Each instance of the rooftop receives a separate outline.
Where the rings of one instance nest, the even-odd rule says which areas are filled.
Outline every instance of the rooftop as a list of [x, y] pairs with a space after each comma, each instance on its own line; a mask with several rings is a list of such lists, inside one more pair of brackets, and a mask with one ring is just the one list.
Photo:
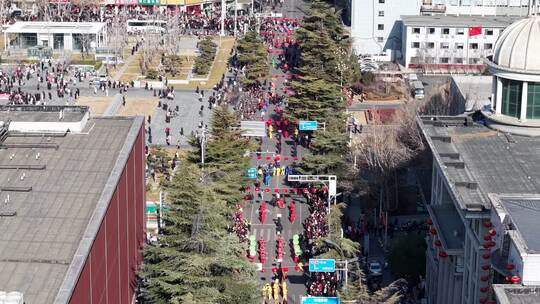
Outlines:
[[4, 32], [9, 33], [33, 33], [46, 34], [69, 33], [92, 34], [100, 32], [104, 27], [106, 23], [94, 22], [41, 22], [37, 21], [33, 22], [29, 22], [17, 21], [16, 23], [7, 28]]
[[471, 119], [461, 116], [453, 117], [420, 117], [419, 123], [426, 139], [436, 159], [450, 183], [451, 195], [455, 196], [461, 208], [473, 211], [480, 211], [491, 207], [487, 195], [491, 193], [498, 194], [504, 193], [527, 194], [540, 194], [540, 163], [538, 159], [540, 148], [540, 138], [528, 137], [512, 135], [495, 131], [477, 123], [473, 123]]
[[523, 241], [523, 245], [526, 246], [526, 250], [530, 253], [540, 253], [540, 239], [538, 236], [537, 228], [538, 220], [540, 217], [540, 198], [517, 198], [501, 197], [499, 201], [501, 202], [505, 210], [507, 211], [513, 225], [519, 234]]
[[490, 104], [491, 93], [493, 77], [491, 76], [453, 75], [452, 80], [458, 90], [465, 99], [464, 111], [474, 111], [483, 109], [486, 105]]
[[[142, 118], [113, 117], [115, 118], [92, 118], [81, 133], [50, 133], [41, 135], [36, 133], [9, 133], [0, 150], [0, 232], [0, 290], [22, 292], [27, 303], [37, 304], [53, 302], [64, 279], [85, 232], [87, 228], [95, 220], [89, 221], [94, 215], [99, 221], [98, 207], [108, 203], [107, 185], [114, 183], [114, 172], [120, 172], [126, 162], [122, 157], [127, 149], [131, 149], [131, 138], [136, 134], [142, 123]], [[17, 119], [30, 119], [24, 114]], [[0, 111], [0, 117], [7, 114]]]
[[462, 15], [460, 16], [452, 15], [420, 16], [408, 15], [402, 15], [401, 17], [405, 26], [420, 26], [443, 27], [443, 26], [450, 27], [464, 27], [481, 26], [485, 28], [505, 28], [520, 18], [521, 17], [497, 16], [488, 16], [484, 17], [480, 16], [468, 16]]
[[499, 304], [535, 304], [540, 303], [540, 286], [523, 286], [519, 285], [499, 284], [494, 284], [493, 287], [497, 299]]

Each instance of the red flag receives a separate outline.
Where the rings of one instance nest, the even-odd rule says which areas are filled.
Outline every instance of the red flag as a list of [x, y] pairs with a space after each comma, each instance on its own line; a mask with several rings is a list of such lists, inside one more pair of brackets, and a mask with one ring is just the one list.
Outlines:
[[473, 27], [469, 27], [469, 36], [474, 36], [483, 34], [482, 33], [482, 26], [471, 26]]

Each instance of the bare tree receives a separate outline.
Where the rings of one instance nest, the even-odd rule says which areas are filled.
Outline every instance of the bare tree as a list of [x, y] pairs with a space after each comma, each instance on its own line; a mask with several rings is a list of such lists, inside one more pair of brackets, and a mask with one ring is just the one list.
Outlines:
[[[376, 176], [376, 184], [380, 186], [379, 199], [384, 208], [387, 211], [397, 207], [397, 195], [390, 194], [391, 186], [395, 188], [396, 184], [390, 185], [396, 182], [396, 170], [400, 168], [418, 154], [423, 148], [423, 142], [420, 131], [417, 126], [415, 120], [419, 107], [420, 103], [416, 101], [411, 100], [396, 111], [389, 125], [379, 124], [366, 126], [363, 133], [357, 140], [353, 141], [352, 148], [353, 154], [358, 156], [361, 164]], [[394, 206], [390, 205], [390, 197], [396, 198]]]

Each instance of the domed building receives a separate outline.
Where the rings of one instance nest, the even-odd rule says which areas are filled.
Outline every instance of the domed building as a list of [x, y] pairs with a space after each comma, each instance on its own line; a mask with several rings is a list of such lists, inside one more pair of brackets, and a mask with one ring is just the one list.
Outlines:
[[531, 17], [517, 21], [504, 30], [495, 45], [493, 55], [487, 58], [487, 63], [493, 78], [491, 100], [492, 112], [484, 112], [487, 119], [487, 124], [492, 128], [503, 131], [517, 134], [533, 136], [540, 136], [540, 16], [531, 16]]

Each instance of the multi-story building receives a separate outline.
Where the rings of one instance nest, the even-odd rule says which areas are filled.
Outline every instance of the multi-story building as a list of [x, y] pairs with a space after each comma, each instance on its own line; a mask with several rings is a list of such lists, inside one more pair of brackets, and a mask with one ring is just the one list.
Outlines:
[[449, 16], [402, 16], [403, 21], [402, 40], [402, 64], [409, 68], [426, 68], [447, 70], [453, 67], [458, 68], [483, 67], [482, 59], [488, 55], [492, 54], [496, 40], [506, 27], [518, 19], [515, 17]]
[[524, 17], [528, 15], [531, 7], [535, 5], [536, 0], [424, 0], [421, 9], [421, 14], [437, 14], [460, 15], [500, 16], [512, 15], [515, 16], [522, 16]]
[[493, 75], [491, 89], [483, 85], [483, 94], [491, 92], [490, 104], [473, 117], [481, 118], [476, 123], [471, 116], [422, 117], [417, 120], [432, 157], [432, 174], [431, 199], [427, 208], [430, 214], [427, 256], [426, 261], [426, 297], [428, 303], [438, 304], [463, 303], [505, 304], [540, 303], [540, 238], [537, 227], [540, 216], [540, 113], [536, 111], [536, 101], [540, 99], [540, 69], [540, 61], [533, 51], [538, 49], [540, 17], [531, 17], [511, 24], [496, 43], [493, 56], [488, 57], [488, 66]]
[[402, 16], [436, 15], [443, 16], [453, 15], [458, 16], [508, 16], [525, 17], [532, 13], [537, 12], [540, 4], [538, 0], [351, 0], [351, 34], [355, 51], [359, 54], [373, 54], [390, 53], [392, 59], [401, 59], [404, 44], [402, 40]]
[[399, 21], [401, 15], [415, 15], [419, 13], [421, 0], [352, 0], [351, 19], [351, 34], [353, 41], [353, 47], [357, 54], [380, 54], [386, 51], [393, 53], [392, 58], [399, 58], [400, 54], [395, 53], [400, 52], [401, 48], [402, 27]]
[[91, 117], [88, 107], [38, 106], [7, 106], [0, 106], [0, 175], [1, 185], [0, 228], [2, 232], [0, 243], [0, 292], [22, 292], [25, 303], [42, 304], [95, 303], [128, 304], [134, 302], [137, 268], [142, 259], [141, 249], [145, 241], [145, 134], [143, 117]]

